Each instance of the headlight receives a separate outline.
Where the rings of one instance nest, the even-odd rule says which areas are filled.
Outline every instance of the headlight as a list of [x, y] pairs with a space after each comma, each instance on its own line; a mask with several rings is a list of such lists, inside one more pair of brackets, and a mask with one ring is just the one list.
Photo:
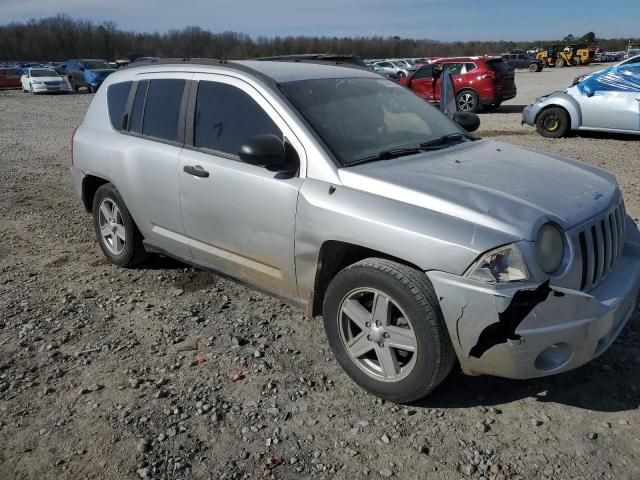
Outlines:
[[564, 245], [563, 234], [558, 227], [550, 223], [546, 223], [540, 229], [536, 241], [536, 252], [538, 261], [542, 270], [546, 273], [550, 273], [554, 272], [560, 268], [564, 255]]
[[467, 274], [468, 278], [485, 283], [503, 283], [525, 281], [529, 279], [529, 273], [521, 253], [515, 245], [507, 245], [488, 252], [478, 261], [471, 266]]

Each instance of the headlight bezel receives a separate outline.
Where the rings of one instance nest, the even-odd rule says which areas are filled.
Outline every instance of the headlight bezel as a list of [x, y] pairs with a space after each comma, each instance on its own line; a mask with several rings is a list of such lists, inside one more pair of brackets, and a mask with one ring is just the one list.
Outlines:
[[[530, 271], [522, 251], [518, 248], [516, 244], [511, 243], [497, 247], [482, 254], [477, 260], [473, 262], [464, 274], [466, 278], [485, 284], [498, 285], [527, 282], [531, 277]], [[513, 263], [513, 271], [509, 271], [508, 267]], [[513, 260], [504, 263], [504, 258]]]

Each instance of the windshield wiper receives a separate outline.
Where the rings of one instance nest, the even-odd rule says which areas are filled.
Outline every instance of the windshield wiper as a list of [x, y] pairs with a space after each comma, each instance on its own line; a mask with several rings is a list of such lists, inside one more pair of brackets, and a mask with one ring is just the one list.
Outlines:
[[426, 142], [420, 144], [421, 149], [426, 150], [444, 148], [453, 144], [461, 143], [461, 142], [473, 140], [473, 138], [469, 136], [465, 135], [461, 133], [454, 133], [450, 134], [444, 135], [433, 140]]
[[423, 148], [417, 147], [408, 147], [404, 148], [396, 148], [392, 149], [384, 150], [375, 155], [370, 156], [359, 159], [349, 163], [349, 166], [355, 165], [363, 163], [381, 160], [387, 160], [409, 155], [417, 154], [421, 152]]

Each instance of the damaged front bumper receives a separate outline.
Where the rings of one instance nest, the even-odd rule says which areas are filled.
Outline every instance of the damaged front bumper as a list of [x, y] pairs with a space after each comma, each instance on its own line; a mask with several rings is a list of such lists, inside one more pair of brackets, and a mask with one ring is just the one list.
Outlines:
[[460, 276], [434, 271], [426, 272], [437, 294], [449, 333], [463, 371], [470, 375], [487, 374], [508, 378], [523, 379], [544, 376], [577, 368], [602, 354], [615, 340], [634, 311], [640, 287], [640, 244], [627, 243], [616, 267], [602, 283], [589, 292], [550, 286], [548, 281], [541, 284], [509, 284], [503, 286], [485, 285]]

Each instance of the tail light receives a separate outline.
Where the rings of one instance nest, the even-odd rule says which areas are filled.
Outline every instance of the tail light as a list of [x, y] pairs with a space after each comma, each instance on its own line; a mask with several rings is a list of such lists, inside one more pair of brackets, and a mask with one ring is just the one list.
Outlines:
[[71, 164], [73, 167], [74, 163], [74, 143], [75, 135], [77, 131], [78, 127], [76, 127], [73, 131], [71, 139]]

